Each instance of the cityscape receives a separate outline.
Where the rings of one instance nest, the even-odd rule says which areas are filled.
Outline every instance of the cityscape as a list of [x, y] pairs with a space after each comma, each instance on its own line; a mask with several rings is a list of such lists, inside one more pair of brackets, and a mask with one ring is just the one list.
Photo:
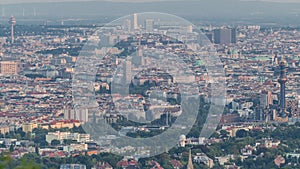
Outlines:
[[[188, 7], [185, 16], [156, 12], [140, 12], [132, 11], [126, 15], [117, 17], [110, 15], [96, 19], [79, 17], [70, 19], [38, 16], [41, 10], [35, 7], [29, 8], [32, 13], [26, 14], [28, 3], [17, 13], [8, 16], [3, 3], [0, 22], [0, 169], [46, 169], [50, 168], [71, 169], [149, 169], [255, 169], [278, 168], [293, 169], [300, 168], [300, 48], [300, 27], [292, 22], [287, 25], [277, 24], [266, 22], [235, 21], [202, 21], [200, 16], [188, 18]], [[278, 2], [267, 2], [271, 4]]]

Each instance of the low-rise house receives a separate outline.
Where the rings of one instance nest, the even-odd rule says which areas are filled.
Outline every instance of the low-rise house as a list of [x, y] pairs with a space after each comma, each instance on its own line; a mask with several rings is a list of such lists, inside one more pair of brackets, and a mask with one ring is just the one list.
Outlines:
[[100, 163], [96, 163], [98, 164], [91, 169], [113, 169], [113, 167], [107, 162], [98, 162]]
[[148, 166], [152, 166], [151, 169], [165, 169], [161, 166], [160, 165], [158, 162], [151, 160], [153, 161], [149, 161], [148, 164]]
[[0, 133], [4, 135], [10, 131], [10, 130], [9, 126], [2, 125], [1, 127], [0, 125]]
[[215, 165], [214, 164], [213, 160], [209, 158], [206, 154], [202, 153], [197, 153], [193, 160], [193, 161], [197, 163], [206, 165], [207, 167], [211, 168]]
[[86, 169], [86, 166], [81, 164], [63, 164], [65, 165], [61, 165], [60, 168], [61, 169]]
[[259, 147], [272, 148], [276, 148], [280, 145], [281, 141], [279, 140], [275, 140], [271, 138], [265, 138], [256, 143], [256, 147], [259, 146]]
[[234, 158], [234, 156], [232, 155], [228, 155], [226, 156], [220, 157], [216, 157], [216, 158], [218, 161], [220, 165], [224, 165], [224, 164], [229, 162], [230, 160]]
[[132, 159], [124, 159], [120, 161], [117, 163], [117, 166], [122, 168], [125, 169], [134, 168], [138, 168], [138, 162], [136, 160]]
[[225, 167], [224, 165], [225, 169], [239, 169], [241, 168], [235, 165], [225, 165]]
[[179, 169], [183, 168], [183, 166], [180, 161], [176, 160], [170, 160], [171, 163], [174, 169]]
[[285, 158], [280, 155], [278, 156], [274, 159], [274, 161], [275, 165], [279, 167], [284, 164], [285, 164]]
[[79, 151], [83, 151], [88, 150], [88, 145], [83, 143], [81, 144], [74, 144], [63, 146], [63, 151], [67, 152], [76, 151], [74, 150]]
[[241, 152], [243, 156], [247, 156], [247, 157], [252, 155], [253, 150], [257, 150], [255, 148], [250, 145], [246, 145], [245, 147], [241, 149]]

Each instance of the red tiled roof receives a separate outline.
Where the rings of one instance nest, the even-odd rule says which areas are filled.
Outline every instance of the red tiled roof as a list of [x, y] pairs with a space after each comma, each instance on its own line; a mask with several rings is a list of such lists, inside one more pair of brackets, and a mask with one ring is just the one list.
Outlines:
[[179, 167], [177, 168], [181, 168], [184, 166], [177, 160], [172, 160], [170, 161], [172, 165], [174, 168]]
[[128, 164], [128, 161], [121, 160], [123, 161], [119, 161], [117, 164], [117, 166], [126, 167], [130, 164]]

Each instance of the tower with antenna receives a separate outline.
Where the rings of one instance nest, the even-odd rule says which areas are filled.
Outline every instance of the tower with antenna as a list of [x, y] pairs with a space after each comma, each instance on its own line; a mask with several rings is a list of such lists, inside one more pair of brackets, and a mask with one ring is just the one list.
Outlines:
[[11, 26], [11, 42], [13, 45], [14, 41], [14, 27], [16, 23], [16, 19], [13, 17], [15, 16], [11, 16], [9, 22]]
[[287, 77], [286, 74], [287, 72], [286, 67], [286, 63], [283, 59], [280, 63], [279, 68], [280, 66], [280, 79], [279, 77], [278, 81], [280, 84], [280, 108], [279, 117], [286, 117], [286, 112], [285, 95], [285, 86], [287, 85], [285, 85], [287, 81]]

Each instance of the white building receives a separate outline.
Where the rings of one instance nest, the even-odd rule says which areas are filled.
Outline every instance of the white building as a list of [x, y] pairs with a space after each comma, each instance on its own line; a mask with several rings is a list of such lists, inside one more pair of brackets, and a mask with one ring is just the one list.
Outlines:
[[63, 164], [65, 165], [61, 165], [60, 168], [61, 169], [86, 169], [86, 166], [81, 164]]
[[88, 134], [73, 133], [67, 132], [62, 132], [56, 131], [58, 132], [49, 132], [46, 136], [46, 141], [49, 143], [51, 143], [52, 140], [58, 140], [62, 142], [62, 141], [66, 139], [71, 140], [76, 140], [78, 142], [85, 142], [90, 141], [90, 135]]

